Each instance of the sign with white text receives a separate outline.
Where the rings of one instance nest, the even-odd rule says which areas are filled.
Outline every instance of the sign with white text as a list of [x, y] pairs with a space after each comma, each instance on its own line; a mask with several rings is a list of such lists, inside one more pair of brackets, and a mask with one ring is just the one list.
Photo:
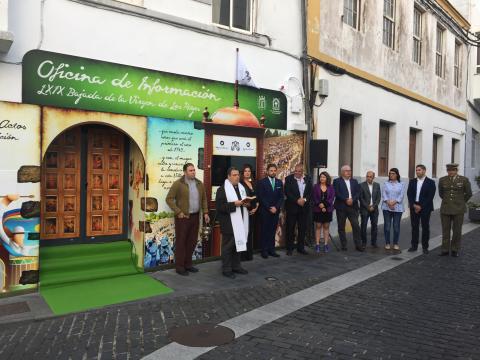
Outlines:
[[[22, 70], [22, 101], [26, 103], [116, 113], [184, 120], [202, 121], [204, 108], [208, 107], [210, 114], [221, 108], [232, 106], [234, 99], [234, 87], [232, 83], [221, 82], [157, 71], [39, 50], [32, 50], [24, 55]], [[241, 107], [250, 111], [259, 119], [263, 113], [266, 117], [265, 127], [276, 129], [286, 129], [287, 117], [287, 103], [285, 95], [279, 91], [241, 86], [239, 90], [239, 101]]]

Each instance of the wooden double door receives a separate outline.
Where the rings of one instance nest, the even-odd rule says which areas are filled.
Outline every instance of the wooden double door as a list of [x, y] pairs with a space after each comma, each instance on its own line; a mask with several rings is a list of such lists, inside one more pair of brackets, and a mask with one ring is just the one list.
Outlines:
[[103, 126], [79, 126], [63, 133], [56, 138], [49, 147], [42, 162], [41, 240], [66, 240], [82, 242], [118, 240], [123, 239], [127, 231], [125, 219], [126, 213], [125, 192], [127, 188], [125, 168], [129, 165], [124, 162], [129, 157], [125, 156], [128, 146], [124, 135], [112, 128]]

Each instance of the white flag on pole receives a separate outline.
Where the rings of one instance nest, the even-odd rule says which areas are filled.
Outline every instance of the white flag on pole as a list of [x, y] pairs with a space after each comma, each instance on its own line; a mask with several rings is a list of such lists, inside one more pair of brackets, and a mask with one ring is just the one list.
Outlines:
[[251, 72], [248, 70], [245, 64], [238, 53], [237, 54], [237, 79], [239, 84], [253, 87], [258, 88], [255, 84], [252, 78]]

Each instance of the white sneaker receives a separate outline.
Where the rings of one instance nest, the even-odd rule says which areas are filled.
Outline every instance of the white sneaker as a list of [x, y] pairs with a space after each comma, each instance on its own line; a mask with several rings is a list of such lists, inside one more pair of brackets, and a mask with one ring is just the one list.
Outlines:
[[399, 246], [395, 244], [393, 247], [394, 250], [400, 250]]
[[386, 244], [385, 247], [386, 250], [390, 250], [391, 249], [390, 244]]

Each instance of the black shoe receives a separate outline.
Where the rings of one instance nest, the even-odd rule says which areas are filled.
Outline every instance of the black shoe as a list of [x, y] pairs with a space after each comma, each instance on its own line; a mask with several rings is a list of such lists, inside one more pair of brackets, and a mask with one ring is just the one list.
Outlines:
[[277, 258], [281, 256], [275, 252], [271, 252], [273, 253], [270, 253], [267, 255]]
[[222, 275], [231, 279], [234, 279], [236, 277], [234, 273], [235, 272], [230, 271], [232, 272], [222, 272]]
[[244, 275], [248, 274], [248, 271], [246, 269], [240, 268], [239, 269], [235, 269], [234, 268], [233, 273], [236, 273]]
[[415, 247], [410, 247], [408, 250], [408, 252], [416, 252], [418, 249]]
[[342, 246], [341, 249], [343, 251], [347, 251], [348, 250], [346, 246]]
[[449, 254], [448, 250], [447, 252], [443, 251], [438, 255], [441, 256], [448, 256]]
[[428, 253], [429, 255], [429, 250], [425, 248], [424, 250], [423, 248], [423, 254], [427, 255]]
[[377, 248], [378, 248], [377, 244], [371, 244], [371, 247], [376, 249]]
[[287, 250], [286, 255], [288, 256], [292, 256], [293, 252], [292, 250]]
[[297, 249], [297, 252], [300, 254], [304, 255], [308, 255], [308, 252], [304, 249]]
[[176, 273], [183, 276], [188, 276], [189, 274], [189, 272], [185, 270], [176, 270]]
[[459, 256], [458, 252], [452, 251], [451, 254], [452, 257], [459, 257]]
[[195, 273], [199, 272], [199, 269], [192, 266], [191, 268], [187, 268], [186, 271], [193, 273]]
[[262, 253], [261, 256], [263, 259], [267, 259], [268, 258], [268, 254], [264, 253]]
[[356, 246], [355, 250], [356, 248], [356, 251], [363, 252], [364, 252], [364, 251], [363, 247], [359, 246]]

